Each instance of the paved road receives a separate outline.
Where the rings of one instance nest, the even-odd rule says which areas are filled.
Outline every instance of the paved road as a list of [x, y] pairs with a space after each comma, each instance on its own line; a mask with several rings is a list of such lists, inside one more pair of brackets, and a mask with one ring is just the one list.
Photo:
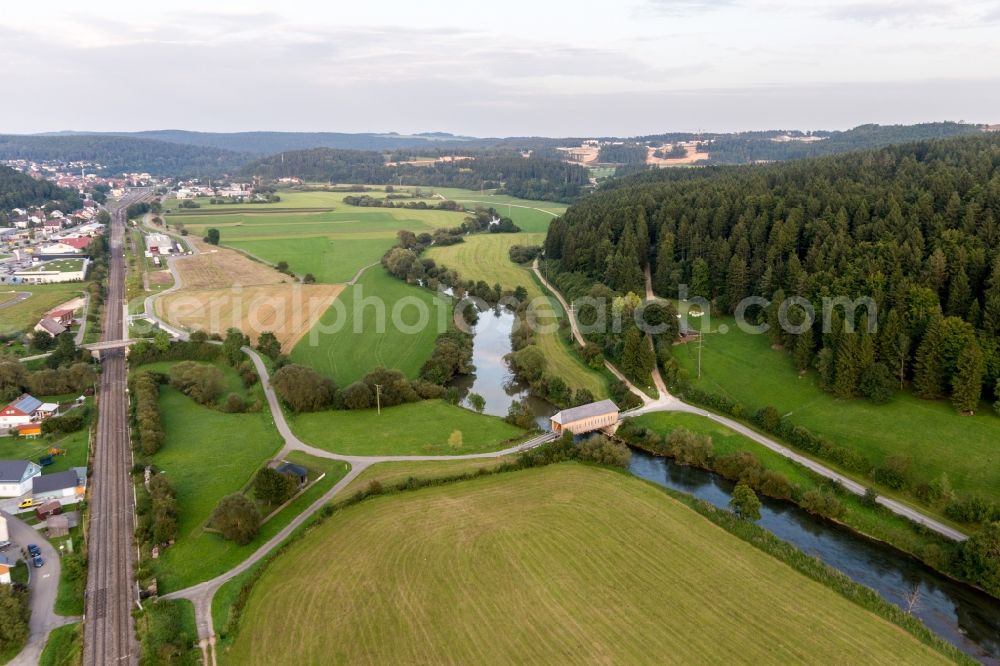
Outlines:
[[0, 303], [0, 310], [13, 306], [25, 300], [31, 296], [33, 292], [18, 292], [11, 290], [12, 291], [0, 292], [4, 294], [11, 293], [16, 295], [12, 298]]
[[[575, 314], [560, 292], [546, 280], [540, 270], [537, 257], [532, 264], [532, 269], [539, 280], [556, 298], [569, 318], [572, 334], [579, 345], [584, 347], [587, 343], [579, 329]], [[625, 384], [631, 392], [640, 398], [644, 405], [657, 404], [653, 399], [638, 388], [629, 380], [609, 361], [605, 360], [604, 365], [614, 376]]]
[[[662, 411], [677, 411], [700, 415], [721, 424], [798, 463], [826, 478], [840, 482], [848, 490], [858, 495], [865, 495], [866, 487], [852, 479], [792, 450], [787, 447], [731, 418], [686, 403], [670, 394], [657, 368], [652, 375], [660, 397], [654, 400], [629, 383], [614, 366], [606, 361], [606, 365], [618, 378], [623, 380], [635, 394], [643, 399], [643, 406], [621, 415], [627, 417]], [[879, 496], [877, 502], [897, 514], [907, 518], [953, 540], [962, 541], [968, 539], [967, 535], [924, 514], [916, 509], [896, 500]], [[532, 267], [540, 280], [558, 299], [568, 314], [574, 336], [581, 345], [583, 339], [579, 331], [575, 316], [560, 293], [542, 276], [536, 259]], [[648, 265], [646, 271], [646, 297], [651, 300], [657, 298], [653, 292]]]
[[[133, 576], [135, 553], [133, 544], [134, 498], [130, 475], [131, 455], [128, 435], [125, 349], [103, 351], [97, 430], [89, 490], [88, 581], [85, 602], [84, 645], [84, 665], [101, 666], [108, 664], [134, 664], [138, 662], [138, 647], [134, 639], [133, 604], [137, 598]], [[147, 194], [140, 192], [126, 196], [112, 211], [109, 270], [102, 342], [113, 342], [127, 337], [123, 330], [126, 323], [124, 246], [125, 208]]]
[[13, 559], [19, 549], [24, 554], [29, 543], [37, 545], [41, 551], [44, 564], [39, 570], [29, 564], [30, 580], [29, 579], [31, 615], [28, 641], [20, 653], [7, 666], [33, 666], [37, 663], [51, 631], [60, 626], [77, 621], [80, 618], [55, 615], [54, 608], [61, 568], [59, 556], [55, 548], [37, 530], [4, 510], [3, 514], [7, 521], [10, 539], [17, 546], [12, 546], [6, 553]]

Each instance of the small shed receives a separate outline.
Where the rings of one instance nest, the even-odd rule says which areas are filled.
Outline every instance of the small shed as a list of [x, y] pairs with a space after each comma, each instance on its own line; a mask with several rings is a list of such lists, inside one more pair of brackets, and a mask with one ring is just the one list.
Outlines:
[[23, 437], [34, 438], [41, 435], [41, 424], [37, 423], [30, 423], [28, 424], [20, 425], [17, 429], [19, 435]]
[[70, 530], [79, 524], [79, 514], [75, 511], [71, 511], [64, 514], [53, 515], [47, 519], [46, 524], [49, 538], [55, 537], [67, 536]]
[[39, 520], [46, 520], [50, 517], [60, 514], [62, 511], [62, 504], [57, 500], [53, 499], [38, 506], [35, 510], [35, 514]]
[[304, 467], [289, 462], [285, 462], [274, 469], [279, 473], [291, 475], [297, 479], [300, 486], [304, 485], [308, 479], [308, 470]]
[[613, 426], [619, 421], [619, 408], [612, 400], [603, 400], [598, 402], [590, 403], [560, 411], [551, 417], [551, 428], [553, 432], [562, 432], [566, 429], [576, 435]]

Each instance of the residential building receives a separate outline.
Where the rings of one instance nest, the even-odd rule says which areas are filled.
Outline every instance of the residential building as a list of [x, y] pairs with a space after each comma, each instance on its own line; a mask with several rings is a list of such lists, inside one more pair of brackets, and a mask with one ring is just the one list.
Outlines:
[[[76, 498], [83, 496], [85, 491], [86, 472], [85, 468], [73, 468], [73, 469], [61, 472], [34, 477], [32, 484], [32, 495], [36, 502], [54, 499], [62, 501], [71, 501]], [[82, 478], [79, 470], [83, 470]]]
[[552, 432], [560, 432], [567, 430], [575, 435], [600, 429], [612, 427], [619, 421], [619, 407], [609, 399], [587, 404], [560, 411], [551, 417]]
[[6, 430], [21, 425], [30, 423], [34, 418], [34, 413], [43, 403], [39, 400], [28, 394], [22, 394], [21, 396], [0, 410], [0, 431]]
[[55, 337], [66, 331], [66, 327], [58, 321], [49, 317], [45, 317], [32, 329], [36, 332], [44, 331]]
[[[41, 467], [33, 462], [25, 460], [0, 460], [0, 497], [19, 497], [29, 492], [32, 488], [32, 480], [41, 474]], [[7, 530], [5, 521], [2, 529]], [[0, 538], [1, 542], [7, 538]]]

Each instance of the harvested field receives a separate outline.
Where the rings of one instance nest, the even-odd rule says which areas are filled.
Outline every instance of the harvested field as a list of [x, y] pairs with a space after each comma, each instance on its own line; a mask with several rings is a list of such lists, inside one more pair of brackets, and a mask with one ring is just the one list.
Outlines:
[[[156, 302], [157, 315], [171, 324], [193, 330], [203, 330], [209, 333], [225, 334], [227, 328], [236, 327], [243, 331], [255, 342], [261, 332], [270, 331], [275, 334], [285, 353], [289, 353], [301, 337], [311, 329], [343, 289], [343, 285], [309, 285], [286, 283], [243, 287], [239, 285], [215, 289], [188, 289], [165, 296]], [[243, 262], [255, 263], [241, 257]]]
[[175, 263], [184, 290], [211, 289], [227, 288], [237, 285], [242, 286], [276, 284], [293, 281], [290, 277], [282, 274], [267, 265], [252, 260], [233, 250], [219, 248], [198, 242], [197, 245], [202, 254], [181, 259]]
[[163, 285], [171, 284], [173, 280], [172, 274], [167, 270], [163, 270], [159, 271], [154, 271], [147, 274], [150, 284]]

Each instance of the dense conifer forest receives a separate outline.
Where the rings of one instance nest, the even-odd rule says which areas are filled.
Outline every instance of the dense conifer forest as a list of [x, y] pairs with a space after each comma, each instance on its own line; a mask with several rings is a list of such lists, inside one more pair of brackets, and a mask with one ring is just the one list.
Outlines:
[[[725, 312], [733, 312], [743, 297], [760, 296], [779, 302], [790, 296], [802, 296], [821, 314], [823, 297], [871, 297], [877, 306], [877, 322], [856, 321], [850, 333], [838, 309], [828, 320], [825, 334], [819, 320], [796, 335], [771, 326], [772, 343], [793, 353], [800, 368], [816, 367], [829, 391], [846, 398], [862, 394], [877, 402], [906, 381], [921, 398], [950, 398], [959, 412], [976, 410], [981, 396], [997, 399], [1000, 361], [1000, 135], [979, 135], [893, 146], [870, 151], [771, 165], [652, 171], [609, 183], [599, 192], [578, 202], [549, 227], [545, 252], [562, 273], [605, 284], [619, 293], [643, 293], [643, 265], [650, 262], [658, 295], [676, 297], [681, 283]], [[748, 310], [757, 321], [776, 321], [775, 307]], [[805, 309], [793, 305], [787, 315], [794, 325], [803, 322]]]

